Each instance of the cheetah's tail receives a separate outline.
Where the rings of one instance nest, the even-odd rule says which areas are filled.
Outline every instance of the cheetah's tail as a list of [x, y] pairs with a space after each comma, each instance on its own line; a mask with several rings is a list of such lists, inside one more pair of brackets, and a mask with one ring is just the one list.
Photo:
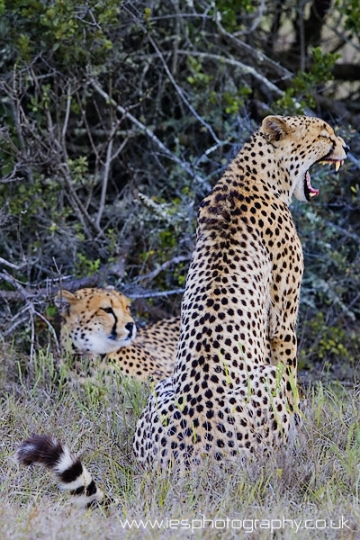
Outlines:
[[88, 471], [82, 464], [79, 458], [74, 458], [70, 453], [67, 447], [52, 437], [45, 435], [40, 435], [36, 434], [21, 443], [16, 453], [17, 460], [20, 464], [28, 466], [37, 463], [42, 465], [52, 471], [58, 480], [60, 488], [66, 490], [70, 491], [70, 494], [76, 496], [76, 502], [79, 506], [86, 507], [92, 506], [102, 501], [104, 497], [104, 493], [96, 485], [91, 475]]

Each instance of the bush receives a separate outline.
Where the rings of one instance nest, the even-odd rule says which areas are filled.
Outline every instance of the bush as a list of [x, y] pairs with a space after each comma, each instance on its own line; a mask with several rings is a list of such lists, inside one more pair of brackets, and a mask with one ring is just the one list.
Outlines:
[[[351, 331], [358, 329], [359, 249], [358, 131], [360, 124], [358, 109], [359, 85], [357, 56], [352, 65], [338, 63], [346, 42], [356, 46], [356, 33], [350, 34], [358, 24], [358, 8], [350, 1], [324, 10], [325, 1], [312, 6], [307, 16], [301, 6], [288, 2], [275, 4], [200, 0], [192, 3], [167, 2], [123, 1], [53, 2], [17, 1], [0, 3], [1, 81], [0, 216], [1, 294], [6, 303], [2, 321], [9, 333], [43, 312], [43, 300], [62, 283], [67, 286], [113, 284], [135, 297], [156, 292], [182, 291], [194, 242], [197, 207], [242, 143], [267, 113], [315, 113], [337, 126], [353, 149], [353, 156], [333, 183], [331, 173], [320, 171], [313, 177], [321, 186], [321, 198], [313, 205], [294, 205], [294, 214], [304, 246], [306, 264], [300, 325], [308, 329], [321, 311], [325, 325]], [[325, 41], [320, 30], [336, 16], [338, 32]], [[165, 311], [178, 310], [173, 301], [161, 299]], [[310, 348], [311, 358], [322, 357]]]

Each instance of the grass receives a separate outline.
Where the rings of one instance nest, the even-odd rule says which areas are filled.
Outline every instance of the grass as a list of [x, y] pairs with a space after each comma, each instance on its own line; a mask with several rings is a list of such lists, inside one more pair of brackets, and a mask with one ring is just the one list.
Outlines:
[[[213, 463], [206, 463], [180, 480], [173, 472], [143, 471], [135, 462], [130, 451], [136, 419], [144, 406], [149, 389], [133, 382], [127, 382], [125, 386], [115, 380], [110, 387], [100, 382], [96, 388], [73, 387], [57, 381], [51, 355], [42, 351], [24, 373], [24, 363], [14, 351], [8, 349], [0, 352], [1, 431], [0, 446], [0, 538], [12, 540], [53, 539], [59, 540], [143, 538], [148, 539], [218, 538], [281, 539], [360, 539], [360, 414], [359, 399], [354, 391], [335, 384], [324, 388], [319, 382], [308, 391], [304, 414], [304, 425], [294, 450], [278, 454], [265, 462], [249, 464], [242, 468], [221, 469]], [[51, 475], [40, 467], [19, 468], [13, 458], [18, 443], [32, 432], [51, 433], [66, 443], [74, 453], [80, 455], [98, 482], [118, 502], [108, 509], [82, 510], [71, 504], [69, 497], [59, 491]], [[146, 522], [146, 528], [128, 524], [133, 520]]]

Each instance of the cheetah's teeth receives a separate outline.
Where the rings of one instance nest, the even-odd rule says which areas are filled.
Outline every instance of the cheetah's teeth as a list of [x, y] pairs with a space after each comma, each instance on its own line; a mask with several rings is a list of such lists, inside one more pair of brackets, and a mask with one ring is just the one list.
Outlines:
[[[342, 166], [344, 162], [344, 160], [335, 160], [333, 161], [335, 168], [336, 173], [339, 169], [341, 165]], [[322, 159], [319, 163], [324, 166], [330, 163], [328, 162], [330, 161], [323, 160]]]

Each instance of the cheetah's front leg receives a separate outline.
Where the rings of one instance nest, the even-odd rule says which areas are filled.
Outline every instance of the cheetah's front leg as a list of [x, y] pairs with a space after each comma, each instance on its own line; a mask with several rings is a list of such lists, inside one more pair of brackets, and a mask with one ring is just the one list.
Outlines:
[[290, 411], [297, 413], [299, 409], [299, 399], [297, 387], [297, 340], [294, 323], [287, 324], [277, 321], [275, 328], [270, 329], [269, 339], [271, 354], [271, 364], [279, 367], [282, 363], [283, 368], [282, 372], [286, 381], [286, 390]]

